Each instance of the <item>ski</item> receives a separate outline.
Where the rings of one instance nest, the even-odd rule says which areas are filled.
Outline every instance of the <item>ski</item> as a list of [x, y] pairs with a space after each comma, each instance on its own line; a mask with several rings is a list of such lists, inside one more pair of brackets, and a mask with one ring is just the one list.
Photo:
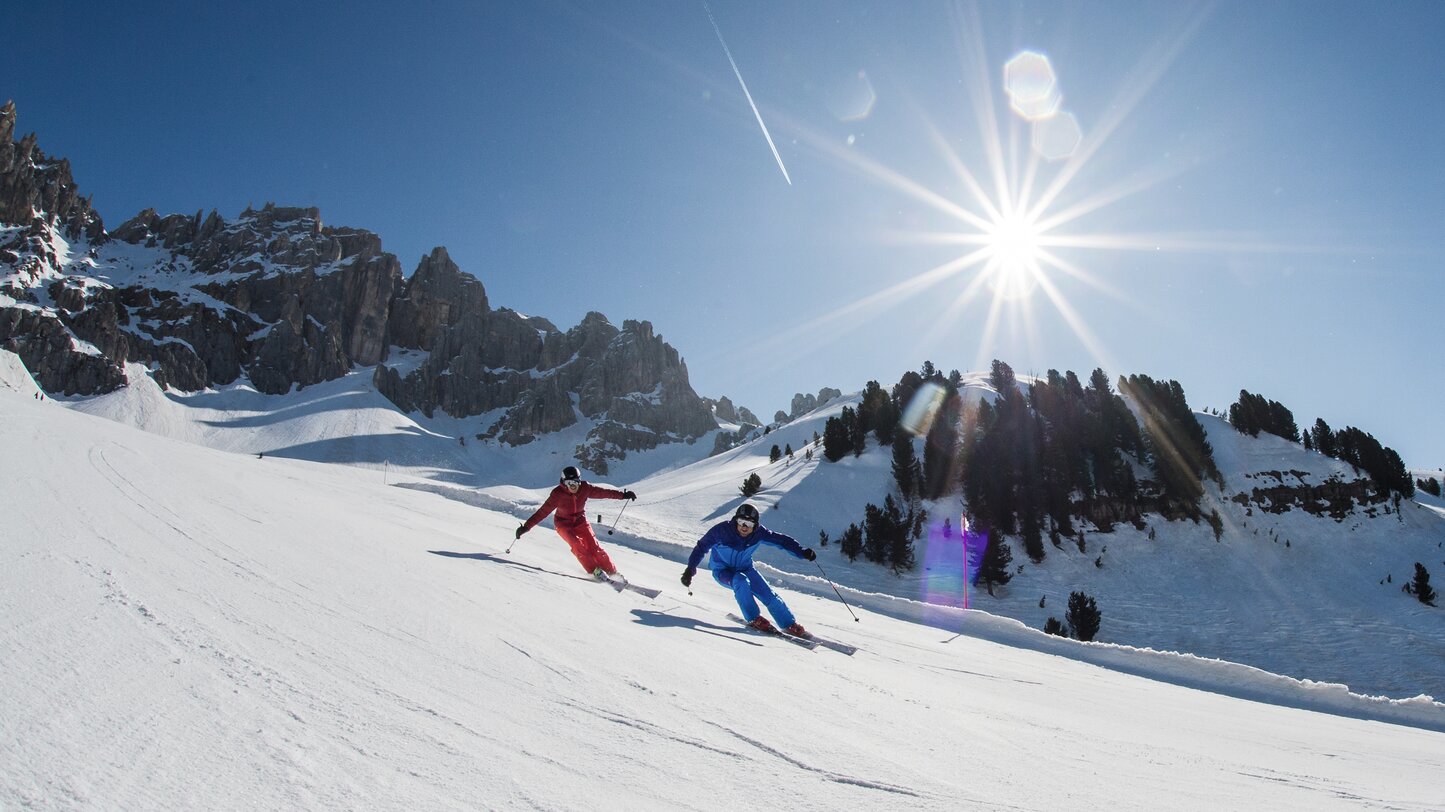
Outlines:
[[747, 625], [747, 621], [735, 614], [729, 613], [728, 618], [741, 624], [747, 631], [784, 640], [809, 650], [815, 649], [819, 645], [818, 641], [804, 637], [794, 636], [780, 630], [765, 632], [754, 629]]
[[819, 637], [810, 633], [810, 639], [820, 646], [826, 648], [839, 652], [848, 656], [852, 656], [858, 651], [857, 647], [825, 638]]
[[605, 576], [602, 580], [614, 588], [617, 592], [632, 591], [645, 596], [650, 599], [656, 599], [660, 594], [660, 590], [639, 586], [631, 583], [623, 576]]
[[[777, 635], [788, 639], [794, 642], [805, 642], [813, 644], [808, 648], [819, 646], [830, 649], [849, 656], [853, 655], [858, 651], [858, 647], [821, 637], [809, 632], [802, 636], [791, 635], [779, 629]], [[734, 614], [729, 614], [729, 618], [741, 623], [746, 623], [740, 617]]]

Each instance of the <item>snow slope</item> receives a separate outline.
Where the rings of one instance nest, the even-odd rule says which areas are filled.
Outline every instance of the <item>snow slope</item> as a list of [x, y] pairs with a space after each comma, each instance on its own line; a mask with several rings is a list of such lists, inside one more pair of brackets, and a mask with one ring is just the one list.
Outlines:
[[[1198, 413], [1226, 479], [1224, 491], [1211, 487], [1211, 504], [1225, 520], [1225, 534], [1217, 541], [1208, 525], [1157, 520], [1141, 532], [1126, 524], [1107, 534], [1089, 532], [1083, 552], [1068, 540], [1035, 566], [1013, 540], [1017, 576], [993, 595], [971, 594], [969, 606], [1041, 629], [1048, 617], [1063, 618], [1071, 591], [1094, 596], [1104, 616], [1097, 641], [1238, 662], [1290, 677], [1349, 686], [1354, 692], [1403, 699], [1418, 696], [1445, 697], [1445, 630], [1440, 609], [1425, 606], [1399, 590], [1417, 560], [1434, 569], [1437, 589], [1445, 589], [1445, 510], [1440, 500], [1423, 494], [1397, 514], [1370, 518], [1360, 512], [1341, 523], [1298, 512], [1272, 516], [1237, 504], [1231, 495], [1285, 480], [1318, 483], [1333, 475], [1356, 479], [1349, 466], [1266, 434], [1250, 439], [1218, 418]], [[770, 551], [760, 557], [766, 572], [789, 576], [792, 588], [833, 594], [823, 575], [860, 592], [927, 602], [942, 629], [962, 622], [944, 609], [964, 604], [964, 576], [958, 536], [941, 532], [944, 517], [956, 528], [962, 504], [954, 499], [928, 505], [934, 531], [917, 545], [918, 569], [902, 574], [841, 556], [836, 540], [850, 522], [861, 522], [865, 503], [879, 503], [892, 486], [890, 453], [871, 440], [869, 452], [831, 464], [805, 454], [830, 417], [859, 402], [856, 394], [836, 399], [750, 443], [708, 459], [712, 437], [633, 455], [593, 481], [634, 488], [641, 496], [619, 516], [619, 502], [595, 502], [594, 521], [617, 532], [607, 540], [682, 562], [698, 537], [742, 502], [738, 487], [749, 473], [759, 473], [765, 489], [752, 500], [765, 509], [764, 523], [820, 550], [816, 566]], [[461, 420], [400, 413], [371, 387], [371, 369], [279, 396], [261, 395], [243, 384], [189, 395], [162, 391], [137, 367], [130, 387], [102, 397], [67, 401], [69, 406], [175, 438], [230, 451], [378, 468], [383, 481], [441, 494], [464, 504], [505, 511], [520, 520], [536, 508], [591, 426], [583, 423], [518, 448], [475, 440], [488, 415]], [[993, 397], [982, 372], [964, 376], [969, 399]], [[769, 464], [768, 451], [774, 445], [795, 450], [792, 458]], [[818, 544], [820, 529], [836, 541], [825, 549]]]
[[[1349, 465], [1269, 435], [1245, 437], [1219, 418], [1198, 412], [1226, 481], [1223, 491], [1211, 486], [1210, 505], [1224, 517], [1225, 531], [1217, 542], [1209, 525], [1158, 520], [1141, 532], [1126, 524], [1109, 533], [1088, 532], [1084, 552], [1068, 540], [1035, 566], [1015, 538], [1010, 541], [1019, 573], [994, 596], [972, 593], [968, 605], [1042, 629], [1048, 617], [1064, 618], [1071, 591], [1093, 595], [1104, 615], [1098, 640], [1240, 662], [1298, 678], [1349, 685], [1354, 691], [1400, 698], [1445, 695], [1445, 609], [1427, 607], [1399, 590], [1418, 560], [1435, 569], [1438, 588], [1445, 587], [1445, 512], [1433, 509], [1428, 495], [1393, 515], [1371, 518], [1358, 511], [1342, 523], [1297, 511], [1275, 516], [1235, 503], [1230, 495], [1279, 482], [1264, 472], [1287, 472], [1288, 481], [1322, 482], [1332, 475], [1357, 479]], [[709, 525], [727, 516], [742, 499], [737, 488], [749, 473], [759, 472], [765, 488], [753, 501], [765, 509], [763, 523], [816, 547], [820, 528], [836, 540], [850, 522], [862, 523], [865, 503], [880, 504], [892, 486], [891, 454], [870, 439], [870, 451], [832, 463], [803, 459], [802, 450], [844, 406], [857, 406], [857, 394], [836, 400], [752, 443], [684, 468], [665, 471], [632, 485], [641, 497], [621, 526], [649, 549], [666, 549], [648, 540], [671, 542], [679, 559]], [[928, 505], [935, 530], [917, 543], [918, 569], [901, 575], [863, 561], [849, 563], [836, 544], [820, 550], [819, 564], [832, 579], [856, 589], [950, 606], [963, 606], [964, 576], [959, 536], [941, 533], [944, 517], [957, 529], [962, 502], [947, 500]], [[762, 556], [776, 570], [818, 577], [819, 567], [777, 554]], [[768, 464], [771, 445], [794, 447], [794, 460]], [[990, 397], [980, 375], [970, 376], [969, 397]], [[518, 494], [485, 487], [483, 491], [514, 499]]]
[[[261, 394], [244, 381], [191, 394], [160, 389], [141, 364], [126, 367], [130, 385], [102, 396], [66, 399], [69, 407], [175, 439], [229, 451], [390, 470], [429, 480], [475, 485], [479, 482], [515, 482], [532, 489], [555, 483], [559, 468], [572, 462], [572, 454], [595, 424], [586, 420], [525, 446], [514, 447], [475, 438], [501, 415], [501, 411], [465, 418], [402, 413], [372, 386], [374, 367], [362, 367], [341, 378], [276, 395]], [[691, 444], [677, 444], [634, 455], [614, 466], [615, 481], [630, 481], [658, 469], [696, 460], [712, 447], [711, 434]]]
[[[861, 606], [856, 624], [837, 602], [785, 588], [787, 599], [815, 630], [862, 646], [853, 658], [750, 635], [725, 620], [732, 598], [708, 582], [690, 595], [674, 582], [678, 561], [612, 545], [622, 570], [665, 591], [656, 602], [585, 580], [559, 540], [534, 532], [503, 557], [516, 518], [386, 481], [380, 472], [268, 455], [259, 459], [161, 438], [0, 387], [0, 435], [8, 517], [0, 529], [0, 644], [6, 667], [0, 670], [0, 808], [734, 808], [741, 797], [768, 808], [1219, 809], [1437, 808], [1445, 747], [1445, 705], [1373, 700], [1225, 664], [1050, 639], [1052, 651], [1002, 644], [991, 636], [1044, 637], [974, 611], [960, 637], [914, 622]], [[1214, 682], [1257, 695], [1250, 702], [1196, 687]], [[1108, 650], [1118, 663], [1103, 669], [1078, 656]]]

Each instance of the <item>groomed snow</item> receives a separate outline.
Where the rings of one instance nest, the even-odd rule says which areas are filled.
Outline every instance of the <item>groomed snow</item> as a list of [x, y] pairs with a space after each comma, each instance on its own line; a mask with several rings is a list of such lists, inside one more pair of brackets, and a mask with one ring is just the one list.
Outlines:
[[7, 514], [0, 536], [0, 647], [6, 667], [0, 670], [0, 808], [592, 808], [723, 809], [747, 802], [766, 808], [1240, 809], [1437, 808], [1445, 747], [1445, 706], [1425, 700], [1386, 703], [1227, 664], [1055, 640], [981, 612], [960, 613], [959, 630], [945, 631], [912, 601], [847, 592], [861, 620], [856, 623], [827, 588], [779, 586], [805, 625], [862, 648], [854, 658], [749, 635], [725, 620], [732, 597], [702, 576], [690, 594], [677, 583], [679, 556], [651, 554], [602, 535], [623, 572], [664, 592], [655, 602], [588, 581], [551, 531], [540, 527], [505, 554], [517, 517], [433, 492], [447, 485], [378, 470], [224, 452], [135, 430], [0, 386], [0, 421]]
[[[1445, 637], [1440, 608], [1427, 607], [1400, 591], [1418, 560], [1434, 570], [1437, 589], [1445, 589], [1445, 502], [1424, 494], [1388, 515], [1357, 511], [1341, 523], [1294, 511], [1277, 516], [1235, 503], [1232, 494], [1278, 483], [1277, 472], [1290, 484], [1360, 476], [1347, 465], [1266, 434], [1247, 438], [1216, 417], [1198, 413], [1227, 482], [1222, 492], [1211, 486], [1206, 509], [1219, 509], [1225, 532], [1217, 542], [1208, 523], [1165, 522], [1154, 516], [1144, 531], [1123, 524], [1110, 533], [1088, 532], [1083, 553], [1067, 538], [1038, 565], [1029, 562], [1017, 539], [1011, 541], [1018, 575], [994, 595], [970, 594], [970, 606], [1041, 630], [1049, 617], [1064, 618], [1070, 592], [1083, 591], [1096, 599], [1104, 617], [1097, 641], [1242, 663], [1299, 680], [1347, 686], [1353, 693], [1394, 698], [1445, 697]], [[192, 394], [161, 391], [139, 366], [129, 369], [131, 386], [105, 396], [66, 400], [71, 407], [174, 438], [231, 451], [371, 468], [391, 482], [404, 482], [524, 518], [540, 503], [593, 425], [588, 420], [520, 447], [478, 440], [501, 412], [461, 419], [401, 413], [372, 387], [373, 367], [280, 396], [261, 395], [244, 383]], [[953, 622], [943, 608], [964, 604], [961, 547], [938, 532], [917, 544], [918, 569], [905, 573], [842, 557], [836, 541], [850, 522], [861, 522], [865, 503], [879, 503], [892, 485], [890, 453], [871, 440], [868, 453], [829, 464], [805, 454], [828, 418], [859, 402], [857, 393], [839, 398], [743, 446], [708, 459], [714, 436], [631, 454], [591, 481], [635, 489], [641, 498], [627, 509], [615, 540], [680, 559], [701, 534], [742, 501], [737, 488], [751, 472], [761, 475], [764, 490], [755, 497], [768, 525], [820, 549], [819, 564], [772, 558], [767, 565], [796, 578], [798, 589], [822, 573], [855, 590], [934, 604], [940, 625]], [[961, 502], [946, 500], [928, 505], [933, 523], [956, 522]], [[983, 373], [965, 375], [967, 398], [993, 397]], [[618, 521], [618, 502], [602, 502], [591, 512], [599, 527]], [[794, 458], [768, 463], [772, 445], [794, 448]], [[833, 539], [829, 548], [820, 547], [820, 528]]]

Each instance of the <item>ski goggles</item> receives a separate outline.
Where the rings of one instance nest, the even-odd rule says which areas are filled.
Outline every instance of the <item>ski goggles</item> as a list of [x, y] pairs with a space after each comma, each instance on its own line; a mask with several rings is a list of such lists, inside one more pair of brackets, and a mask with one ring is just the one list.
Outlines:
[[563, 484], [570, 487], [576, 487], [580, 486], [581, 482], [579, 479], [564, 479]]
[[742, 530], [750, 531], [755, 528], [756, 524], [754, 521], [745, 519], [736, 519], [735, 521], [739, 529]]

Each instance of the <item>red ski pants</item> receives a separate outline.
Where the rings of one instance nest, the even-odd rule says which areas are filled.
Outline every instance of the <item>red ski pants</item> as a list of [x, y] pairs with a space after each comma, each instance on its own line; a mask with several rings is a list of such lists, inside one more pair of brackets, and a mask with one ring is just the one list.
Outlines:
[[615, 566], [606, 552], [602, 549], [589, 523], [584, 522], [577, 525], [554, 523], [556, 531], [569, 545], [573, 554], [585, 570], [590, 574], [597, 566], [610, 575], [617, 573]]

